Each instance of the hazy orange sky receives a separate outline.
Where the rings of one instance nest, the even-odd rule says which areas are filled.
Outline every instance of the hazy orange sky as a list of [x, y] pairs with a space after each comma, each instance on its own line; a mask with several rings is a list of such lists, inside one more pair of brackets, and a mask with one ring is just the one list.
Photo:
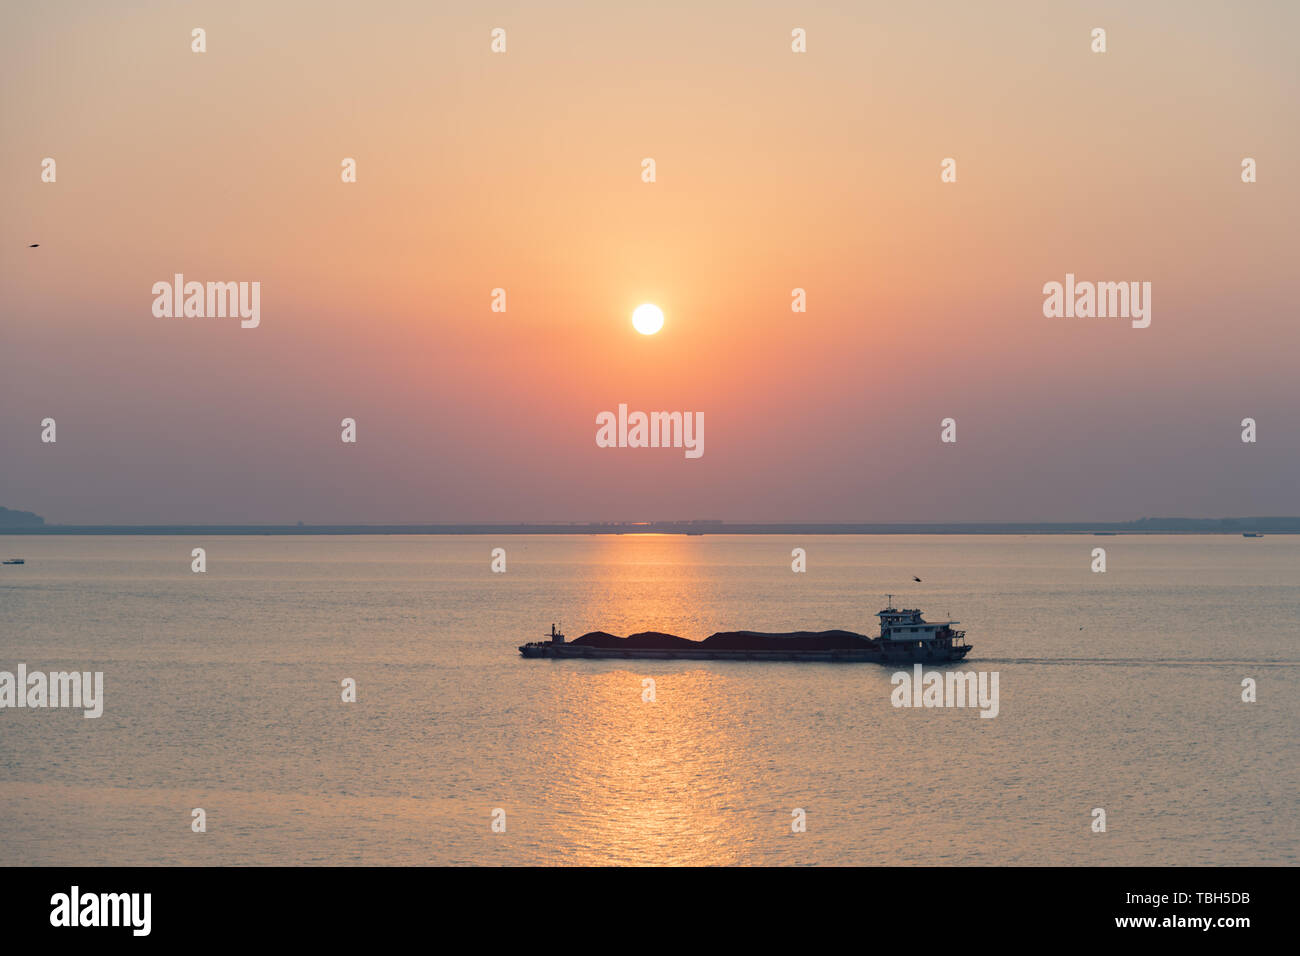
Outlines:
[[[56, 522], [333, 522], [717, 519], [746, 520], [1114, 520], [1149, 515], [1296, 515], [1300, 459], [1296, 251], [1300, 164], [1300, 5], [1289, 3], [784, 4], [760, 2], [498, 4], [488, 9], [426, 3], [9, 3], [0, 14], [0, 235], [0, 506], [35, 511]], [[1152, 283], [1152, 323], [1043, 317], [1043, 285], [1070, 272], [1082, 279]], [[595, 415], [618, 407], [704, 412], [706, 451], [596, 448]], [[151, 286], [179, 272], [196, 281], [260, 281], [261, 321], [155, 318]], [[639, 302], [659, 303], [668, 320], [656, 337], [636, 334], [629, 315]], [[340, 442], [341, 418], [358, 420], [358, 444]], [[957, 444], [938, 441], [942, 418], [958, 420]], [[507, 30], [508, 53], [489, 52], [491, 28]], [[1242, 418], [1258, 420], [1259, 443], [1240, 442]], [[1258, 161], [1258, 183], [1241, 183], [1242, 157]], [[342, 158], [357, 159], [358, 183], [340, 182]], [[807, 30], [808, 53], [790, 52], [792, 28]], [[939, 182], [944, 157], [957, 159], [958, 182]], [[1107, 29], [1107, 53], [1090, 52], [1092, 28]], [[58, 443], [40, 442], [43, 418], [57, 419]], [[791, 313], [792, 288], [807, 289], [808, 312]], [[207, 30], [207, 53], [190, 52], [192, 28]], [[57, 160], [57, 183], [41, 183], [42, 158]], [[490, 311], [493, 288], [507, 289], [508, 312]], [[641, 182], [641, 158], [656, 159], [657, 182]]]

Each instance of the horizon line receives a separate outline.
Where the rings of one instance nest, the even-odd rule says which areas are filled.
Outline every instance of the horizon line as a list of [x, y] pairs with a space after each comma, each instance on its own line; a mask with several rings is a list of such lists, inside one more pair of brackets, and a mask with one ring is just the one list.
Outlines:
[[42, 519], [26, 524], [0, 525], [0, 534], [170, 534], [193, 533], [258, 534], [612, 534], [862, 534], [1137, 533], [1300, 533], [1300, 516], [1201, 518], [1175, 517], [1146, 517], [1124, 521], [1005, 521], [857, 522], [837, 521], [773, 522], [696, 519], [657, 521], [582, 521], [385, 523], [291, 524], [260, 523], [48, 524]]

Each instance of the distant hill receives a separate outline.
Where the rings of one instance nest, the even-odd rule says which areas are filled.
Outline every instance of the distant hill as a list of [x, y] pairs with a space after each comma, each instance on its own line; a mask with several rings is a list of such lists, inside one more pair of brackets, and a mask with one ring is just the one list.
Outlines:
[[44, 526], [44, 519], [40, 516], [30, 512], [13, 510], [0, 506], [0, 528], [32, 528]]

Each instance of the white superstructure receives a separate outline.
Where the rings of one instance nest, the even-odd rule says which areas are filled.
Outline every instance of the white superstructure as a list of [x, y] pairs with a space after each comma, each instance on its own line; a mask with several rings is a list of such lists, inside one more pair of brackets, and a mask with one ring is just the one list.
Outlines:
[[919, 609], [898, 609], [893, 607], [892, 595], [888, 595], [887, 605], [885, 609], [877, 613], [880, 623], [880, 639], [885, 641], [904, 642], [922, 642], [931, 641], [941, 638], [946, 639], [959, 635], [953, 628], [959, 621], [925, 622]]

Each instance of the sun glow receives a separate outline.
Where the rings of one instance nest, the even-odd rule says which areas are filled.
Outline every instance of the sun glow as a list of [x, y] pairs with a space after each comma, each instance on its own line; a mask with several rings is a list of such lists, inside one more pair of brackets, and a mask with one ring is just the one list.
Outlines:
[[655, 305], [647, 303], [639, 306], [634, 310], [632, 317], [633, 326], [640, 333], [644, 335], [652, 335], [656, 333], [663, 327], [664, 319], [662, 310]]

